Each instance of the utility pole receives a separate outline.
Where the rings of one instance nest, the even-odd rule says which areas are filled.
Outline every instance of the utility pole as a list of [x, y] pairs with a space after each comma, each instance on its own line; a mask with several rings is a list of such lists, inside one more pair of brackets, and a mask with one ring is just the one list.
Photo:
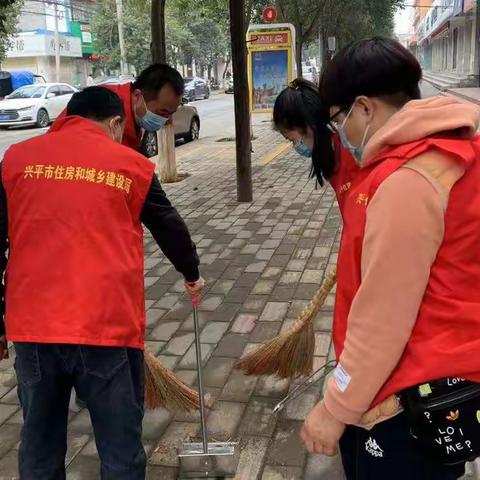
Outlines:
[[116, 0], [116, 8], [118, 29], [120, 52], [120, 66], [121, 74], [125, 74], [129, 72], [127, 72], [127, 67], [126, 56], [124, 35], [123, 20], [123, 9], [122, 0]]
[[56, 83], [60, 82], [60, 47], [59, 32], [58, 9], [58, 0], [54, 0], [54, 32], [55, 54], [55, 73]]
[[236, 133], [236, 157], [237, 179], [237, 198], [239, 202], [251, 202], [253, 198], [252, 185], [251, 144], [251, 136], [249, 102], [249, 95], [247, 71], [246, 25], [245, 10], [245, 0], [229, 0], [230, 6], [230, 19], [232, 59], [234, 86], [235, 121]]

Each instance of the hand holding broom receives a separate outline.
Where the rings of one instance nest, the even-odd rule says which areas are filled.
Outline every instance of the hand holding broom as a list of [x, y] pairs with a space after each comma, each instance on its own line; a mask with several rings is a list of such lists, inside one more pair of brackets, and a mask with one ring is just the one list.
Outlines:
[[313, 357], [315, 345], [315, 337], [313, 329], [313, 320], [325, 302], [336, 281], [336, 272], [334, 271], [327, 275], [323, 283], [308, 306], [304, 309], [290, 330], [265, 343], [255, 351], [246, 355], [240, 359], [235, 368], [243, 370], [248, 375], [270, 375], [275, 374], [282, 378], [295, 378], [308, 375], [313, 371]]

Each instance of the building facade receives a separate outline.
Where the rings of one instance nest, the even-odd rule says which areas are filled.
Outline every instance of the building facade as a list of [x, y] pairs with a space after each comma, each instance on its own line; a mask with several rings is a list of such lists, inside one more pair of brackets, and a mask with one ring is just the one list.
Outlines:
[[90, 29], [90, 23], [92, 19], [95, 0], [84, 1], [74, 0], [57, 1], [58, 35], [59, 42], [57, 47], [55, 39], [55, 8], [53, 4], [36, 0], [26, 0], [22, 9], [17, 28], [19, 32], [14, 38], [5, 60], [1, 66], [1, 70], [27, 70], [44, 77], [47, 82], [54, 82], [56, 78], [56, 68], [55, 55], [58, 48], [60, 59], [60, 70], [59, 80], [78, 87], [86, 86], [88, 76], [92, 73], [95, 63], [95, 58], [92, 35]]
[[417, 4], [414, 25], [415, 34], [410, 46], [426, 71], [435, 74], [449, 75], [466, 84], [472, 84], [478, 82], [478, 66], [477, 11], [475, 0], [435, 0], [428, 2], [421, 0]]

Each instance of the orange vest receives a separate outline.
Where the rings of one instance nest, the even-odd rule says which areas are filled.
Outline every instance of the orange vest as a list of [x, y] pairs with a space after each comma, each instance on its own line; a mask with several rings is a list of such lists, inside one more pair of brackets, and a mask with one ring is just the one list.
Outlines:
[[414, 328], [401, 360], [378, 394], [372, 405], [376, 405], [393, 394], [413, 385], [445, 377], [462, 377], [473, 381], [480, 382], [480, 177], [480, 138], [469, 140], [431, 138], [390, 149], [379, 154], [372, 166], [366, 168], [367, 176], [353, 186], [344, 205], [344, 223], [337, 272], [337, 288], [333, 332], [336, 355], [338, 360], [344, 347], [350, 309], [355, 296], [361, 284], [361, 259], [367, 207], [380, 184], [405, 163], [432, 148], [437, 149], [454, 156], [466, 166], [466, 173], [451, 191], [445, 219], [445, 237], [432, 267], [430, 277]]
[[7, 197], [9, 253], [6, 275], [6, 329], [9, 340], [23, 342], [60, 343], [131, 347], [143, 349], [145, 324], [143, 263], [143, 232], [140, 216], [152, 180], [154, 165], [143, 156], [113, 141], [94, 123], [79, 117], [71, 116], [58, 121], [49, 134], [40, 136], [13, 146], [6, 152], [2, 166], [2, 177]]

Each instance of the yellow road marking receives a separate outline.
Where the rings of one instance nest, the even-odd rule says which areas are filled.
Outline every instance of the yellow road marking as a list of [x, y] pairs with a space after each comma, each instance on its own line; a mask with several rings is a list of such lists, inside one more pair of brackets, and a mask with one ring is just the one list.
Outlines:
[[261, 158], [259, 163], [264, 166], [265, 165], [266, 165], [291, 148], [291, 144], [289, 141], [288, 143], [284, 143], [282, 144], [274, 150], [270, 152], [263, 157]]

